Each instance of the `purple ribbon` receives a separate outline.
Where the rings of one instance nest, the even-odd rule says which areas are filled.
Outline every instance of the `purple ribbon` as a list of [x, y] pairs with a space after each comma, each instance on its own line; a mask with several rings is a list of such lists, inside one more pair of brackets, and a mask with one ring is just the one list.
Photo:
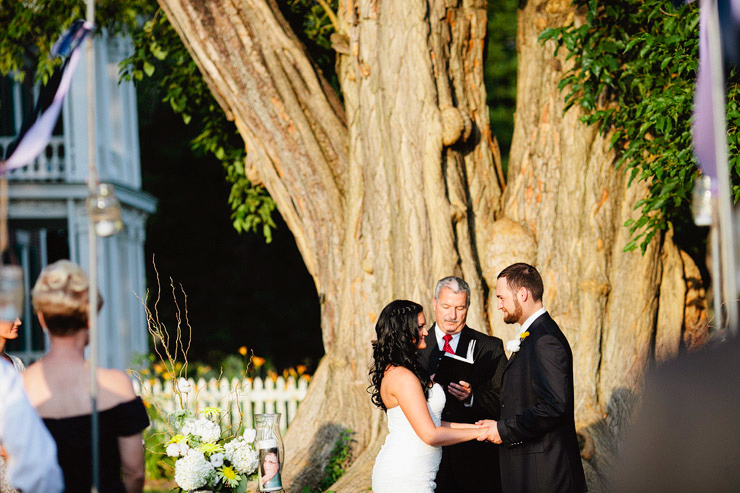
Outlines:
[[[694, 149], [699, 166], [703, 173], [712, 179], [712, 192], [717, 193], [717, 159], [714, 140], [715, 131], [712, 98], [712, 67], [709, 54], [708, 35], [709, 10], [714, 2], [705, 0], [700, 7], [699, 62], [694, 107], [693, 136]], [[721, 36], [725, 61], [737, 63], [738, 51], [737, 47], [740, 22], [740, 0], [718, 0], [718, 4], [720, 16]], [[722, 88], [726, 84], [722, 80]], [[726, 133], [726, 128], [720, 130]]]
[[[46, 147], [50, 139], [62, 107], [63, 100], [68, 91], [80, 57], [80, 52], [79, 48], [86, 37], [92, 30], [94, 26], [89, 22], [77, 21], [69, 29], [54, 45], [51, 52], [55, 56], [66, 56], [67, 59], [50, 80], [49, 84], [42, 90], [47, 96], [41, 95], [31, 118], [32, 123], [27, 128], [24, 124], [24, 129], [9, 148], [11, 152], [4, 161], [0, 161], [0, 170], [6, 172], [32, 163]], [[54, 93], [50, 104], [41, 111], [49, 93]]]

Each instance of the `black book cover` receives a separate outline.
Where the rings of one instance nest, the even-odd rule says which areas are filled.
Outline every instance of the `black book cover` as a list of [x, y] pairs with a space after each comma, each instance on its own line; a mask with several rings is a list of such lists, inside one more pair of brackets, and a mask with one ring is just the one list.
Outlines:
[[459, 356], [444, 352], [440, 359], [439, 365], [434, 376], [434, 382], [439, 384], [446, 390], [450, 382], [458, 383], [461, 380], [468, 382], [473, 369], [473, 363], [472, 359], [466, 359]]

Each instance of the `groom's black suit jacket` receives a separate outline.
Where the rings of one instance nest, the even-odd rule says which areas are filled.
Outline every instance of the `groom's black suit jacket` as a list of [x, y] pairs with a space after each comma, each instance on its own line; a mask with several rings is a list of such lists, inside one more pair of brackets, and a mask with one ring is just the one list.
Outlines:
[[501, 393], [501, 416], [497, 426], [503, 442], [500, 452], [501, 478], [504, 492], [572, 492], [579, 493], [587, 491], [574, 422], [573, 358], [569, 343], [549, 314], [545, 313], [536, 319], [528, 329], [529, 335], [522, 342], [518, 352], [513, 353], [504, 371]]
[[[473, 405], [468, 407], [448, 393], [442, 417], [443, 421], [473, 423], [481, 419], [498, 419], [500, 411], [500, 394], [501, 378], [507, 361], [501, 340], [466, 327], [461, 332], [455, 354], [466, 357], [470, 341], [475, 340], [473, 371], [469, 379], [473, 393]], [[470, 441], [443, 448], [443, 457], [436, 479], [437, 487], [435, 493], [454, 492], [500, 492], [500, 478], [498, 466], [498, 446], [487, 442]], [[435, 372], [443, 353], [439, 348], [433, 328], [429, 332], [426, 348], [420, 351], [420, 362], [431, 374]]]

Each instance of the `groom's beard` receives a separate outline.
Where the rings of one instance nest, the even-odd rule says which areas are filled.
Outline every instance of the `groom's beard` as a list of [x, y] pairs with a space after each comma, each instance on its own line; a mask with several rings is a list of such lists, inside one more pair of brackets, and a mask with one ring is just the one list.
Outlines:
[[514, 300], [515, 308], [513, 312], [506, 312], [504, 318], [504, 322], [508, 324], [514, 324], [518, 322], [523, 314], [523, 310], [520, 304], [516, 298]]

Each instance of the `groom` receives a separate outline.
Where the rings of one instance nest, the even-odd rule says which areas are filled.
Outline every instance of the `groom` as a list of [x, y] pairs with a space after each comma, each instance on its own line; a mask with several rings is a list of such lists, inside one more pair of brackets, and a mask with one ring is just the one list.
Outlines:
[[[451, 352], [466, 358], [469, 345], [474, 342], [472, 373], [467, 381], [451, 382], [446, 390], [446, 403], [442, 416], [444, 421], [471, 423], [481, 419], [499, 416], [500, 408], [499, 393], [502, 373], [506, 363], [506, 358], [501, 340], [484, 334], [466, 326], [466, 319], [470, 301], [470, 289], [467, 283], [458, 277], [451, 276], [440, 280], [437, 284], [432, 302], [436, 322], [430, 331], [426, 348], [420, 351], [420, 362], [431, 374], [435, 373], [444, 352]], [[498, 447], [492, 443], [471, 441], [455, 445], [443, 447], [442, 461], [435, 481], [437, 485], [435, 492], [501, 492], [498, 465]]]
[[506, 344], [512, 355], [504, 371], [501, 392], [501, 416], [499, 421], [486, 420], [489, 430], [485, 439], [502, 445], [500, 452], [500, 463], [503, 492], [583, 492], [587, 491], [574, 424], [574, 396], [572, 352], [568, 342], [558, 326], [544, 309], [542, 301], [543, 285], [540, 275], [534, 267], [518, 262], [506, 268], [498, 276], [496, 288], [498, 307], [503, 313], [505, 323], [520, 324], [520, 337]]

